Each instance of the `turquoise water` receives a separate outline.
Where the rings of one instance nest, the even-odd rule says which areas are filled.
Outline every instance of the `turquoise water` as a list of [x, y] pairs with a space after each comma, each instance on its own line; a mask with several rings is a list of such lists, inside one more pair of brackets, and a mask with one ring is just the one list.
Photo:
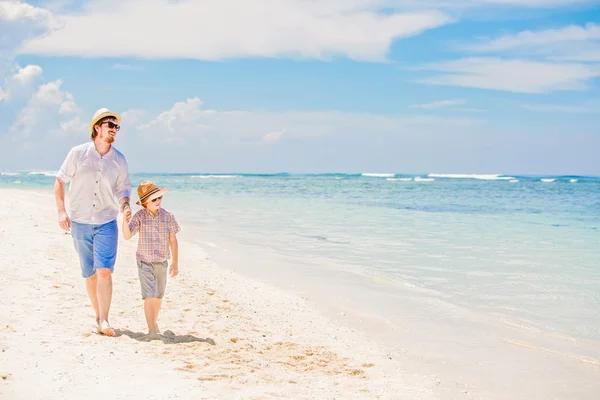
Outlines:
[[[600, 340], [600, 178], [567, 176], [435, 175], [365, 174], [277, 175], [137, 174], [131, 177], [134, 186], [144, 179], [151, 179], [170, 189], [164, 204], [190, 229], [198, 232], [192, 239], [203, 245], [209, 244], [216, 249], [233, 246], [238, 249], [264, 249], [300, 271], [307, 265], [353, 274], [366, 280], [376, 277], [415, 291], [423, 296], [500, 319], [505, 318], [523, 325], [576, 338]], [[1, 173], [0, 186], [51, 189], [54, 179], [52, 173]]]

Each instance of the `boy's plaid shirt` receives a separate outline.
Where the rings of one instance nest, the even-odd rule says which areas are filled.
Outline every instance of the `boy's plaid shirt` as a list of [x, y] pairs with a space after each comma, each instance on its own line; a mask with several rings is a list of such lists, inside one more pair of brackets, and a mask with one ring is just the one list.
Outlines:
[[139, 237], [136, 255], [137, 260], [148, 262], [161, 262], [170, 259], [169, 236], [170, 233], [176, 233], [181, 230], [173, 214], [160, 207], [155, 217], [148, 209], [144, 208], [135, 213], [129, 225], [129, 227], [133, 235], [139, 231]]

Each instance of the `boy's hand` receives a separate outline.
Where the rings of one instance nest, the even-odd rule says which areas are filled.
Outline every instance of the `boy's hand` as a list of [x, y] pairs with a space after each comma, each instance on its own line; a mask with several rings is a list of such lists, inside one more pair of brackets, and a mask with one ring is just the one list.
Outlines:
[[172, 263], [169, 270], [170, 276], [173, 277], [177, 276], [179, 271], [178, 270], [178, 263]]
[[125, 221], [129, 224], [131, 220], [131, 210], [128, 206], [124, 211], [124, 217]]

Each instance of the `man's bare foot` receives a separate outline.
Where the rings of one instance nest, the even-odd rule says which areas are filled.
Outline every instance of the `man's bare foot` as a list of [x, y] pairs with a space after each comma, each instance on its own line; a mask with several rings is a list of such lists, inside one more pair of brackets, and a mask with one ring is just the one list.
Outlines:
[[102, 321], [99, 326], [99, 333], [104, 334], [102, 335], [111, 336], [109, 337], [115, 336], [115, 332], [113, 328], [109, 325], [108, 321]]
[[96, 318], [96, 322], [95, 325], [97, 333], [102, 334], [100, 325], [100, 321], [99, 318]]

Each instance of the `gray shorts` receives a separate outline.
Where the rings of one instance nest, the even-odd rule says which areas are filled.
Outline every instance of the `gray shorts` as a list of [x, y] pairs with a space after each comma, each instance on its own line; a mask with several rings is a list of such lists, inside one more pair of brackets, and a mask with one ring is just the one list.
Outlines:
[[167, 261], [159, 262], [148, 262], [137, 260], [138, 270], [141, 288], [141, 294], [143, 299], [148, 298], [163, 298], [165, 292], [167, 277], [167, 271], [168, 263]]

